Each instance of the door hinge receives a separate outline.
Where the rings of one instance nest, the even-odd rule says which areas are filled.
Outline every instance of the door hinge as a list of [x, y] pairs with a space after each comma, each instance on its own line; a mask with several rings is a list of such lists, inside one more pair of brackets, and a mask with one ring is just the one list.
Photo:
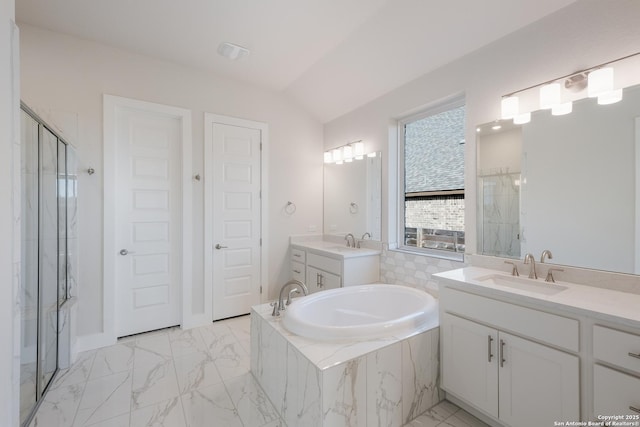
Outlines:
[[259, 146], [260, 151], [262, 151], [263, 147], [262, 141]]
[[260, 238], [259, 241], [259, 245], [262, 246], [262, 238]]
[[264, 293], [263, 292], [263, 288], [261, 284], [260, 289], [260, 294]]

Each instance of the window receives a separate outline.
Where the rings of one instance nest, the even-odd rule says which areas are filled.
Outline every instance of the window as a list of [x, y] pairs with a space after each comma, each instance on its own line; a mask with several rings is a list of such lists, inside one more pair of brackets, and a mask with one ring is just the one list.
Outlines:
[[464, 162], [465, 140], [465, 108], [463, 99], [457, 99], [401, 121], [400, 125], [400, 144], [401, 178], [399, 195], [400, 215], [399, 234], [402, 248], [424, 252], [432, 255], [449, 257], [461, 260], [465, 247], [464, 220]]

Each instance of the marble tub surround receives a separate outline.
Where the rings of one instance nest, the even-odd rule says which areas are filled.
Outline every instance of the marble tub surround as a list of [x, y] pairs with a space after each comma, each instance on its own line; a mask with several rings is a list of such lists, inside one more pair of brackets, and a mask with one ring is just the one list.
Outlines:
[[[635, 328], [640, 328], [640, 294], [569, 282], [556, 277], [556, 283], [547, 285], [567, 288], [560, 292], [549, 295], [533, 291], [492, 284], [477, 279], [497, 274], [508, 278], [512, 277], [509, 272], [477, 267], [466, 267], [459, 269], [437, 274], [437, 278], [456, 287], [486, 296], [507, 297], [512, 301], [533, 302], [540, 308], [546, 307], [555, 310], [561, 310], [594, 319], [626, 325]], [[533, 282], [545, 285], [544, 279], [539, 278]]]
[[403, 426], [442, 400], [438, 385], [438, 328], [416, 332], [406, 338], [393, 337], [355, 342], [319, 342], [291, 334], [281, 326], [281, 317], [271, 317], [271, 307], [267, 304], [252, 308], [251, 337], [251, 371], [288, 426], [367, 426], [372, 425]]

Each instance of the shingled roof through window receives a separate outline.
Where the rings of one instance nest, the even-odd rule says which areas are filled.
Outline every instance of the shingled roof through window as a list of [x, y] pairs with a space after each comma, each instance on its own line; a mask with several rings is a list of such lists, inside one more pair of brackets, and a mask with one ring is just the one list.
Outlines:
[[405, 193], [453, 190], [464, 189], [464, 128], [465, 108], [462, 106], [406, 124], [405, 129]]

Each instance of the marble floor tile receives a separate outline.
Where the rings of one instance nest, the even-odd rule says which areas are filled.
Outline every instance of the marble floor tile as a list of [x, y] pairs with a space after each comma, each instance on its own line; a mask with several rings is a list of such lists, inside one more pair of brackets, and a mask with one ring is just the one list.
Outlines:
[[243, 427], [243, 423], [226, 390], [223, 383], [212, 386], [195, 390], [181, 396], [186, 420], [187, 427], [200, 427], [212, 425], [213, 421], [218, 425], [228, 427]]
[[180, 394], [184, 394], [198, 388], [206, 387], [217, 384], [222, 382], [222, 379], [211, 355], [207, 352], [196, 352], [174, 359], [175, 368], [180, 391]]
[[130, 414], [126, 413], [97, 423], [96, 424], [92, 424], [86, 427], [130, 427]]
[[50, 390], [46, 395], [29, 427], [52, 427], [71, 426], [73, 422], [84, 391], [85, 383], [75, 384], [65, 386], [61, 386], [55, 389]]
[[97, 350], [89, 378], [94, 379], [104, 376], [111, 375], [117, 373], [131, 370], [133, 368], [134, 352], [134, 343], [118, 343], [118, 344]]
[[84, 383], [88, 380], [96, 353], [96, 351], [87, 351], [89, 352], [84, 352], [78, 355], [76, 362], [68, 369], [62, 370], [57, 374], [51, 386], [51, 389], [57, 388], [61, 386], [68, 386], [68, 385]]
[[131, 415], [130, 427], [186, 427], [184, 413], [180, 397], [175, 397], [166, 401], [162, 402], [133, 411]]
[[132, 381], [130, 372], [122, 372], [102, 378], [88, 381], [85, 388], [73, 425], [75, 427], [84, 427], [104, 421], [119, 415], [127, 414], [130, 412], [131, 386]]
[[225, 383], [228, 392], [234, 405], [236, 407], [240, 417], [245, 426], [262, 426], [279, 419], [278, 414], [266, 395], [250, 373], [235, 378]]
[[[244, 316], [185, 331], [174, 328], [166, 329], [123, 339], [113, 346], [80, 354], [76, 363], [69, 369], [58, 373], [29, 427], [218, 427], [287, 427], [249, 370], [250, 317]], [[443, 401], [409, 423], [404, 427], [486, 427], [486, 425], [450, 402]], [[290, 415], [306, 424], [309, 416], [320, 417], [319, 395], [314, 395], [319, 378], [306, 378], [305, 383], [290, 385], [288, 403], [294, 406], [301, 402], [301, 408]], [[379, 369], [381, 383], [387, 391], [393, 389], [389, 367], [396, 355], [389, 355], [389, 360], [371, 361], [371, 369]], [[293, 362], [289, 368], [304, 369], [302, 361]], [[282, 357], [287, 358], [288, 350], [285, 344]], [[397, 395], [392, 400], [397, 403]]]

